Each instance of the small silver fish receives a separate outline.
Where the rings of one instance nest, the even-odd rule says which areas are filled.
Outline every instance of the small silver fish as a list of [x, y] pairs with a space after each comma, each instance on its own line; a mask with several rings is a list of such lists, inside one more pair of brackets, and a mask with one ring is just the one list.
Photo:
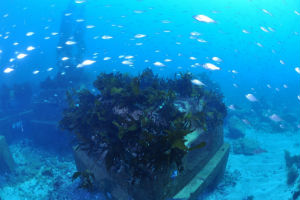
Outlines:
[[205, 86], [205, 84], [199, 80], [198, 79], [195, 79], [191, 80], [191, 83], [198, 86]]
[[254, 95], [252, 94], [248, 94], [244, 96], [249, 100], [249, 101], [254, 102], [258, 101]]
[[214, 20], [211, 18], [205, 15], [197, 15], [193, 16], [193, 18], [200, 22], [209, 23], [216, 23], [215, 20]]
[[277, 122], [283, 121], [278, 115], [274, 114], [268, 117], [272, 120], [272, 121]]

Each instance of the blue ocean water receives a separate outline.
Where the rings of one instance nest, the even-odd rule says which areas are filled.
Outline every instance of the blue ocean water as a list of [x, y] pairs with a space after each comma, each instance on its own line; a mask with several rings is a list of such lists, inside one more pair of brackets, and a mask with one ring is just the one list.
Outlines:
[[[59, 104], [59, 97], [65, 93], [42, 94], [41, 84], [48, 77], [52, 78], [72, 68], [86, 78], [80, 83], [82, 87], [92, 88], [91, 84], [100, 72], [120, 72], [136, 75], [149, 68], [162, 77], [173, 77], [174, 73], [187, 72], [197, 75], [204, 73], [221, 88], [228, 113], [224, 126], [225, 140], [232, 146], [223, 182], [212, 191], [208, 192], [198, 198], [207, 199], [290, 199], [300, 186], [299, 168], [295, 167], [295, 183], [288, 185], [286, 181], [288, 172], [284, 157], [284, 150], [288, 150], [293, 155], [299, 155], [300, 133], [300, 1], [294, 0], [211, 0], [166, 0], [162, 1], [134, 0], [50, 0], [36, 1], [13, 0], [0, 2], [0, 135], [4, 135], [14, 158], [23, 171], [18, 174], [0, 174], [0, 199], [99, 199], [110, 198], [100, 193], [90, 193], [83, 190], [76, 190], [78, 182], [72, 182], [70, 177], [76, 170], [71, 148], [74, 143], [72, 135], [55, 128], [56, 132], [47, 126], [54, 125], [61, 117], [63, 106], [41, 107], [36, 111], [41, 102], [54, 101]], [[237, 135], [231, 134], [233, 128], [237, 128], [243, 132], [245, 138], [254, 140], [261, 145], [250, 153], [236, 151]], [[78, 76], [73, 78], [70, 84], [76, 84]], [[33, 125], [38, 123], [41, 127]]]

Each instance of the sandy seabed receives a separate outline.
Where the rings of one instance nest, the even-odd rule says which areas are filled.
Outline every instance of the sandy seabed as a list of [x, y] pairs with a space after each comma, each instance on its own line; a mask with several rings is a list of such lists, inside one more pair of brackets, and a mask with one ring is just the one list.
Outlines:
[[[246, 137], [258, 141], [260, 145], [267, 152], [262, 152], [252, 155], [234, 154], [231, 150], [225, 175], [214, 191], [208, 192], [199, 198], [199, 200], [278, 200], [290, 200], [296, 185], [288, 186], [286, 182], [287, 175], [284, 154], [284, 150], [290, 151], [292, 155], [300, 155], [300, 131], [296, 132], [272, 133], [259, 132], [248, 128], [245, 132]], [[0, 200], [63, 200], [106, 199], [99, 193], [89, 193], [83, 190], [77, 190], [78, 180], [74, 182], [71, 181], [72, 174], [76, 171], [76, 167], [72, 155], [66, 156], [60, 156], [35, 148], [27, 141], [21, 141], [9, 147], [18, 166], [17, 172], [10, 176], [8, 175], [0, 176]], [[226, 142], [232, 143], [232, 139]]]
[[257, 130], [249, 129], [245, 131], [246, 137], [259, 141], [260, 147], [267, 151], [252, 155], [234, 154], [231, 149], [225, 176], [224, 178], [213, 192], [207, 194], [205, 198], [201, 199], [214, 200], [249, 200], [253, 198], [255, 200], [287, 200], [291, 199], [295, 186], [287, 186], [287, 179], [286, 164], [284, 156], [284, 151], [287, 150], [293, 155], [300, 155], [300, 131], [296, 132], [271, 133], [259, 132]]

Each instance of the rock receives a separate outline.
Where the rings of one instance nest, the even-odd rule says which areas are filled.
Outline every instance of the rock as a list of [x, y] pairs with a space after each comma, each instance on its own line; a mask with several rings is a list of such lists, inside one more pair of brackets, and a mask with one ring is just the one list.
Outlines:
[[232, 187], [236, 186], [237, 183], [241, 176], [241, 172], [239, 170], [235, 170], [232, 172], [225, 172], [223, 181], [222, 181], [220, 185], [217, 185], [219, 186], [217, 187], [222, 189], [228, 187]]
[[287, 177], [287, 184], [289, 185], [293, 185], [298, 177], [299, 175], [298, 171], [295, 165], [291, 166], [293, 167], [288, 168]]
[[227, 120], [226, 125], [229, 127], [233, 127], [241, 131], [242, 130], [243, 130], [249, 126], [242, 120], [244, 119], [236, 115], [230, 115]]
[[289, 151], [285, 151], [285, 159], [287, 168], [289, 168], [293, 166], [293, 165], [297, 165], [295, 166], [300, 169], [300, 155], [297, 155], [291, 156]]
[[252, 195], [248, 196], [244, 199], [247, 200], [254, 200], [254, 196]]
[[43, 176], [53, 177], [53, 173], [51, 169], [45, 169], [42, 173]]
[[[290, 185], [294, 185], [295, 181], [296, 181], [300, 174], [299, 172], [300, 168], [300, 155], [297, 155], [291, 156], [289, 151], [285, 151], [284, 155], [286, 163], [287, 177], [287, 185], [292, 186]], [[300, 182], [299, 184], [299, 192], [300, 190]], [[298, 181], [299, 182], [300, 178]]]
[[297, 190], [296, 189], [293, 193], [292, 199], [295, 200], [299, 200], [300, 198], [300, 185], [299, 183]]
[[15, 163], [12, 156], [10, 152], [4, 136], [1, 136], [0, 134], [0, 174], [14, 171], [15, 167]]
[[262, 149], [259, 144], [256, 140], [245, 138], [241, 138], [243, 139], [239, 139], [233, 143], [233, 152], [236, 154], [252, 155], [262, 153], [267, 151], [263, 149]]
[[63, 184], [63, 182], [61, 178], [59, 177], [58, 176], [55, 180], [53, 185], [54, 189], [56, 189], [60, 188]]
[[227, 131], [226, 137], [230, 138], [231, 139], [237, 139], [245, 137], [245, 134], [239, 129], [232, 126], [229, 126], [228, 129], [228, 133]]

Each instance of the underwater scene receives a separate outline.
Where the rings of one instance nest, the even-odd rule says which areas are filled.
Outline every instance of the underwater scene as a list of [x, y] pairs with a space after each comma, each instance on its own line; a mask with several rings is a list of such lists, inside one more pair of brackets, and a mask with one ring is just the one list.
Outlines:
[[300, 0], [102, 0], [1, 0], [0, 5], [0, 200], [300, 200]]

